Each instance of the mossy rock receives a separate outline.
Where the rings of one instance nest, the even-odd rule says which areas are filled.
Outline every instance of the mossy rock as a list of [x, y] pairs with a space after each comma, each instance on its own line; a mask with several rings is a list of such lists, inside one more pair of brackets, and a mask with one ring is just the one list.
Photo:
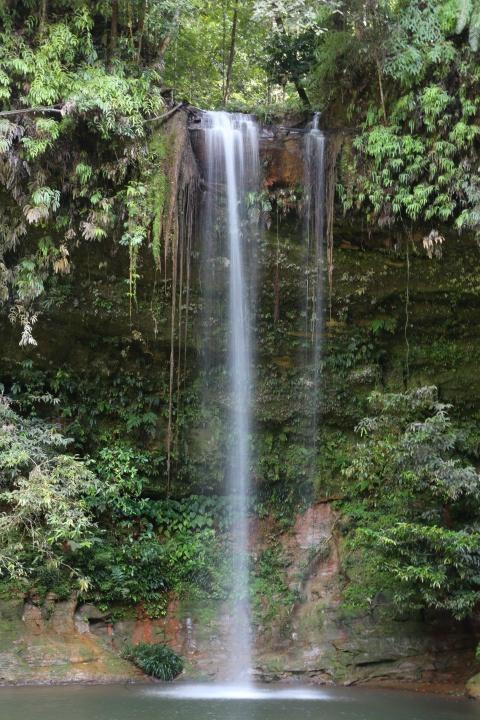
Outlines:
[[466, 685], [466, 692], [467, 696], [471, 698], [476, 700], [480, 700], [480, 673], [478, 673], [469, 680]]

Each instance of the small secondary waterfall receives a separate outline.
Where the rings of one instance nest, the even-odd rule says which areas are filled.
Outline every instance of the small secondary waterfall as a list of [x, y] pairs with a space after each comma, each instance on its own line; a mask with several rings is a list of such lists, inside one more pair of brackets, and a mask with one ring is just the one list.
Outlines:
[[315, 113], [311, 126], [305, 137], [304, 183], [305, 187], [305, 227], [307, 260], [306, 291], [306, 331], [310, 339], [310, 361], [313, 366], [312, 377], [313, 408], [312, 417], [313, 457], [316, 453], [318, 422], [318, 411], [320, 396], [320, 371], [322, 355], [324, 301], [325, 237], [325, 173], [326, 139], [319, 127], [319, 114]]
[[[228, 671], [229, 679], [246, 683], [251, 667], [251, 637], [248, 581], [249, 569], [248, 546], [248, 505], [250, 486], [250, 445], [252, 377], [252, 351], [250, 333], [252, 290], [250, 281], [254, 274], [252, 264], [254, 235], [248, 213], [248, 194], [259, 190], [258, 126], [250, 116], [220, 112], [205, 112], [201, 127], [205, 135], [205, 155], [207, 188], [204, 219], [204, 253], [206, 257], [204, 280], [206, 297], [217, 294], [215, 274], [219, 258], [228, 288], [228, 312], [227, 316], [229, 388], [230, 393], [230, 445], [228, 463], [228, 486], [231, 502], [233, 549], [232, 618], [228, 651], [230, 660]], [[207, 330], [207, 353], [212, 353], [212, 327]], [[212, 307], [209, 307], [210, 325], [218, 321]]]

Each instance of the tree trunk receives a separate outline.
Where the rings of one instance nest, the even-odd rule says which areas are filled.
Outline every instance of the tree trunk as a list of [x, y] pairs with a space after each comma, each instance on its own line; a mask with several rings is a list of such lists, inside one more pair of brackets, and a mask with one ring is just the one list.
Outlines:
[[159, 46], [157, 53], [157, 59], [155, 63], [160, 71], [163, 71], [164, 67], [164, 58], [167, 50], [172, 40], [172, 38], [178, 26], [179, 17], [180, 11], [177, 9], [172, 20], [170, 24], [170, 28], [161, 40]]
[[222, 5], [222, 98], [226, 97], [225, 96], [226, 78], [226, 4], [228, 0], [223, 0]]
[[138, 38], [137, 53], [137, 62], [140, 62], [141, 58], [142, 49], [143, 41], [143, 36], [145, 23], [146, 9], [146, 0], [142, 0], [140, 8], [138, 23], [138, 29], [137, 34]]
[[164, 57], [167, 50], [170, 44], [172, 37], [170, 32], [164, 36], [160, 42], [159, 48], [157, 54], [157, 59], [156, 64], [159, 70], [163, 72], [164, 66]]
[[228, 59], [224, 92], [223, 102], [224, 106], [227, 102], [230, 90], [235, 52], [238, 16], [238, 0], [235, 0], [232, 22], [232, 27]]
[[48, 0], [41, 0], [40, 8], [39, 25], [39, 36], [43, 35], [45, 28], [47, 20], [48, 10]]
[[377, 55], [375, 58], [379, 87], [380, 98], [382, 110], [385, 122], [387, 122], [387, 116], [385, 102], [383, 86], [382, 78], [381, 63]]
[[[307, 94], [304, 87], [301, 84], [299, 78], [295, 79], [292, 79], [296, 90], [303, 104], [306, 108], [310, 108], [310, 102]], [[275, 23], [279, 31], [286, 35], [285, 25], [281, 16], [277, 15], [275, 18]], [[284, 93], [286, 88], [283, 88]]]
[[133, 15], [132, 4], [131, 0], [127, 0], [127, 24], [129, 32], [130, 40], [132, 51], [134, 50], [135, 46], [134, 38], [133, 33]]
[[308, 108], [310, 107], [310, 102], [307, 94], [304, 87], [301, 84], [299, 80], [294, 80], [294, 84], [297, 92], [304, 106]]
[[117, 48], [118, 30], [118, 0], [112, 0], [112, 10], [110, 32], [109, 59], [108, 65], [111, 67], [112, 61], [115, 56]]

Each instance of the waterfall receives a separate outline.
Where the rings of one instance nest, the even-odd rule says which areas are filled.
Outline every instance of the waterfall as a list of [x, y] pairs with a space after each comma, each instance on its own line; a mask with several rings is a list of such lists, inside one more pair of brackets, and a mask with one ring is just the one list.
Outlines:
[[313, 405], [311, 425], [313, 444], [313, 458], [316, 454], [318, 423], [318, 411], [320, 396], [320, 371], [322, 355], [324, 301], [325, 237], [325, 161], [326, 139], [319, 127], [319, 114], [315, 113], [311, 126], [305, 136], [304, 182], [305, 188], [305, 227], [307, 260], [306, 265], [306, 332], [310, 339], [310, 362], [313, 366], [311, 381], [312, 385]]
[[[252, 354], [250, 334], [251, 305], [253, 292], [250, 281], [254, 274], [253, 260], [254, 254], [252, 241], [254, 234], [247, 207], [249, 194], [259, 190], [259, 168], [258, 129], [253, 119], [245, 115], [222, 112], [206, 112], [202, 120], [205, 142], [206, 183], [207, 187], [204, 218], [204, 253], [206, 257], [204, 280], [205, 296], [217, 294], [218, 259], [223, 257], [224, 282], [228, 285], [228, 311], [227, 315], [229, 388], [230, 403], [229, 422], [230, 445], [228, 463], [228, 488], [232, 521], [232, 619], [230, 623], [228, 677], [237, 682], [247, 682], [251, 667], [251, 639], [248, 582], [249, 569], [248, 544], [248, 505], [250, 486], [250, 445], [252, 377]], [[207, 330], [207, 353], [212, 353], [213, 332]], [[210, 325], [218, 320], [209, 306]]]

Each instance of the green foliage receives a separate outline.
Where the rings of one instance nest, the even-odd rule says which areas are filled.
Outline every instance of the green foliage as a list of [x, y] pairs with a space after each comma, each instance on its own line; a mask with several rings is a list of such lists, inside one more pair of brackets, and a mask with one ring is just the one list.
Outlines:
[[[91, 456], [88, 465], [96, 479], [86, 489], [84, 501], [89, 513], [101, 528], [92, 547], [82, 549], [78, 558], [82, 573], [92, 579], [88, 597], [117, 614], [139, 603], [151, 617], [165, 615], [169, 593], [173, 591], [183, 598], [225, 597], [228, 571], [224, 546], [226, 503], [221, 498], [191, 497], [184, 500], [158, 500], [164, 493], [164, 450], [155, 440], [145, 443], [146, 433], [156, 432], [157, 416], [152, 410], [160, 401], [161, 393], [146, 385], [145, 378], [152, 375], [139, 365], [135, 371], [131, 365], [126, 373], [117, 371], [113, 382], [102, 363], [91, 374], [75, 372], [68, 366], [61, 367], [51, 376], [29, 360], [11, 368], [16, 379], [9, 387], [19, 408], [33, 418], [53, 405], [82, 451], [88, 450]], [[61, 579], [52, 575], [42, 582], [47, 591], [49, 582], [58, 590]]]
[[[99, 46], [98, 12], [106, 10], [76, 2], [69, 13], [61, 3], [48, 3], [53, 21], [36, 30], [37, 17], [29, 3], [17, 3], [15, 8], [3, 9], [5, 20], [0, 53], [0, 78], [4, 78], [0, 102], [0, 112], [7, 111], [6, 117], [0, 119], [0, 146], [5, 155], [0, 176], [5, 212], [0, 227], [0, 302], [10, 301], [10, 319], [23, 327], [21, 345], [34, 345], [33, 330], [42, 297], [49, 291], [56, 274], [71, 272], [69, 256], [80, 240], [102, 240], [108, 236], [128, 247], [130, 257], [129, 298], [135, 299], [138, 249], [149, 233], [154, 213], [146, 199], [146, 185], [154, 164], [156, 175], [160, 173], [156, 159], [146, 148], [150, 127], [146, 122], [162, 113], [164, 107], [160, 76], [155, 68], [129, 67], [128, 52], [113, 65]], [[32, 251], [32, 244], [48, 239], [51, 248], [48, 254]], [[119, 218], [124, 217], [123, 204], [128, 206], [123, 235], [119, 231]]]
[[428, 2], [420, 4], [415, 2], [407, 2], [397, 16], [386, 43], [386, 55], [384, 67], [385, 75], [397, 81], [403, 86], [409, 87], [412, 83], [422, 81], [431, 69], [451, 62], [455, 56], [453, 44], [447, 40], [442, 30], [441, 19], [438, 3]]
[[307, 73], [313, 63], [315, 55], [315, 43], [316, 35], [314, 29], [308, 29], [297, 35], [290, 35], [282, 30], [278, 30], [270, 35], [267, 50], [264, 61], [266, 70], [272, 83], [285, 87], [288, 81], [294, 83], [297, 87], [301, 87]]
[[[391, 115], [391, 124], [387, 126], [377, 125], [373, 120], [365, 126], [365, 130], [353, 143], [356, 153], [342, 192], [345, 209], [364, 207], [370, 221], [377, 221], [381, 226], [391, 225], [403, 218], [413, 221], [438, 222], [454, 221], [459, 229], [467, 227], [477, 229], [476, 189], [480, 181], [473, 167], [473, 150], [478, 131], [471, 114], [472, 107], [476, 107], [476, 100], [463, 96], [458, 103], [443, 89], [437, 85], [430, 85], [417, 94], [411, 93], [399, 99]], [[368, 175], [362, 170], [368, 167]]]
[[165, 615], [167, 606], [167, 592], [170, 588], [166, 565], [168, 559], [164, 545], [157, 537], [152, 526], [139, 517], [118, 523], [117, 527], [109, 532], [95, 548], [95, 552], [84, 555], [83, 564], [92, 579], [92, 583], [88, 597], [104, 608], [112, 610], [115, 616], [115, 609], [134, 606], [141, 604], [147, 614], [151, 617], [160, 617]]
[[[471, 29], [476, 27], [477, 16], [472, 4], [429, 0], [423, 3], [408, 0], [403, 3], [377, 3], [363, 15], [359, 4], [355, 2], [344, 8], [345, 21], [341, 29], [333, 16], [327, 14], [326, 31], [320, 39], [316, 67], [310, 78], [311, 94], [325, 99], [332, 108], [340, 103], [349, 110], [344, 120], [361, 126], [361, 131], [353, 140], [351, 151], [343, 170], [339, 190], [345, 211], [356, 209], [365, 213], [370, 223], [378, 223], [381, 227], [407, 223], [417, 223], [435, 228], [447, 222], [454, 223], [459, 231], [470, 229], [476, 232], [480, 229], [479, 197], [480, 177], [476, 160], [478, 128], [475, 118], [477, 113], [479, 73], [476, 59], [469, 48], [454, 40], [455, 20], [459, 7], [463, 7], [457, 30], [462, 31], [472, 14]], [[366, 85], [361, 78], [375, 76], [378, 82]]]
[[377, 335], [383, 332], [394, 333], [396, 329], [397, 325], [397, 321], [395, 317], [378, 316], [371, 321], [370, 326], [374, 335]]
[[307, 504], [312, 495], [311, 476], [311, 466], [314, 459], [312, 449], [290, 434], [279, 429], [275, 432], [268, 432], [261, 436], [258, 445], [258, 471], [262, 484], [257, 493], [257, 508], [259, 512], [272, 513], [281, 524], [288, 527], [292, 522], [296, 513]]
[[113, 517], [128, 516], [132, 511], [136, 512], [136, 504], [142, 492], [151, 459], [149, 455], [123, 443], [114, 443], [110, 445], [101, 447], [96, 455], [92, 464], [99, 479], [99, 483], [95, 488], [95, 493], [90, 499], [97, 512], [107, 513]]
[[367, 86], [374, 92], [377, 100], [377, 84], [371, 81], [378, 76], [378, 68], [384, 61], [386, 54], [386, 45], [389, 35], [389, 29], [393, 22], [392, 3], [387, 0], [380, 0], [367, 6], [362, 0], [341, 0], [332, 7], [328, 2], [319, 9], [319, 23], [323, 30], [318, 36], [316, 57], [318, 61], [311, 67], [307, 83], [310, 96], [316, 106], [323, 108], [335, 107], [335, 114], [346, 122], [350, 122], [353, 114], [360, 115], [364, 109], [365, 90]]
[[[157, 501], [147, 498], [140, 498], [135, 486], [130, 496], [121, 486], [111, 485], [108, 489], [109, 505], [105, 505], [103, 488], [92, 500], [93, 507], [100, 513], [100, 522], [107, 531], [93, 552], [84, 555], [84, 564], [92, 578], [91, 599], [107, 607], [141, 605], [150, 617], [164, 616], [167, 608], [168, 593], [173, 591], [180, 598], [225, 597], [226, 570], [222, 536], [223, 526], [221, 518], [225, 516], [225, 503], [219, 499], [192, 496], [182, 501], [172, 500]], [[113, 517], [106, 514], [111, 506], [114, 510]]]
[[337, 429], [332, 429], [325, 425], [321, 429], [317, 443], [317, 449], [315, 487], [315, 497], [324, 497], [338, 492], [338, 478], [341, 477], [344, 468], [348, 466], [350, 462], [352, 450], [352, 440], [350, 435]]
[[253, 618], [256, 624], [269, 629], [276, 627], [279, 633], [284, 636], [288, 633], [289, 623], [295, 604], [299, 599], [298, 594], [289, 587], [286, 574], [288, 563], [280, 545], [272, 545], [261, 553], [255, 565], [250, 584], [251, 588]]
[[184, 667], [182, 659], [171, 649], [167, 645], [157, 644], [143, 643], [125, 648], [123, 655], [126, 659], [130, 660], [147, 674], [164, 681], [170, 681], [180, 675]]
[[70, 441], [62, 436], [55, 428], [40, 421], [22, 419], [9, 405], [5, 398], [0, 397], [0, 500], [3, 510], [0, 520], [0, 578], [9, 583], [19, 582], [28, 587], [36, 583], [41, 585], [50, 574], [68, 578], [85, 592], [90, 582], [79, 569], [79, 554], [92, 546], [95, 541], [96, 524], [87, 502], [87, 495], [95, 486], [95, 477], [82, 461], [64, 452]]
[[400, 611], [438, 607], [449, 611], [458, 619], [470, 613], [480, 597], [480, 568], [478, 513], [480, 505], [480, 480], [477, 472], [458, 455], [458, 436], [448, 416], [449, 407], [438, 401], [435, 387], [426, 387], [400, 394], [372, 393], [370, 401], [377, 414], [361, 421], [356, 430], [363, 440], [358, 444], [350, 466], [344, 470], [346, 497], [341, 507], [350, 519], [351, 534], [348, 541], [354, 563], [361, 568], [361, 574], [352, 569], [352, 583], [347, 589], [347, 596], [352, 604], [363, 606], [373, 602], [382, 594], [390, 597]]
[[[141, 361], [133, 362], [127, 366], [120, 363], [128, 352], [129, 344], [121, 342], [108, 343], [103, 349], [91, 341], [99, 354], [91, 368], [75, 369], [70, 365], [59, 366], [52, 372], [47, 372], [29, 359], [18, 363], [12, 369], [13, 381], [9, 387], [9, 392], [22, 413], [37, 414], [40, 402], [55, 403], [58, 407], [58, 413], [68, 428], [68, 432], [75, 441], [77, 449], [86, 450], [96, 458], [97, 449], [108, 441], [113, 454], [116, 452], [117, 443], [121, 438], [123, 446], [133, 445], [141, 440], [144, 445], [145, 437], [151, 440], [157, 437], [160, 412], [158, 407], [166, 390], [166, 376], [163, 384], [161, 376], [156, 378], [157, 383], [147, 381], [147, 373]], [[152, 467], [149, 476], [160, 473], [164, 455], [163, 449], [151, 452]], [[101, 352], [111, 352], [112, 346], [117, 353], [114, 365], [110, 368], [101, 358]]]

